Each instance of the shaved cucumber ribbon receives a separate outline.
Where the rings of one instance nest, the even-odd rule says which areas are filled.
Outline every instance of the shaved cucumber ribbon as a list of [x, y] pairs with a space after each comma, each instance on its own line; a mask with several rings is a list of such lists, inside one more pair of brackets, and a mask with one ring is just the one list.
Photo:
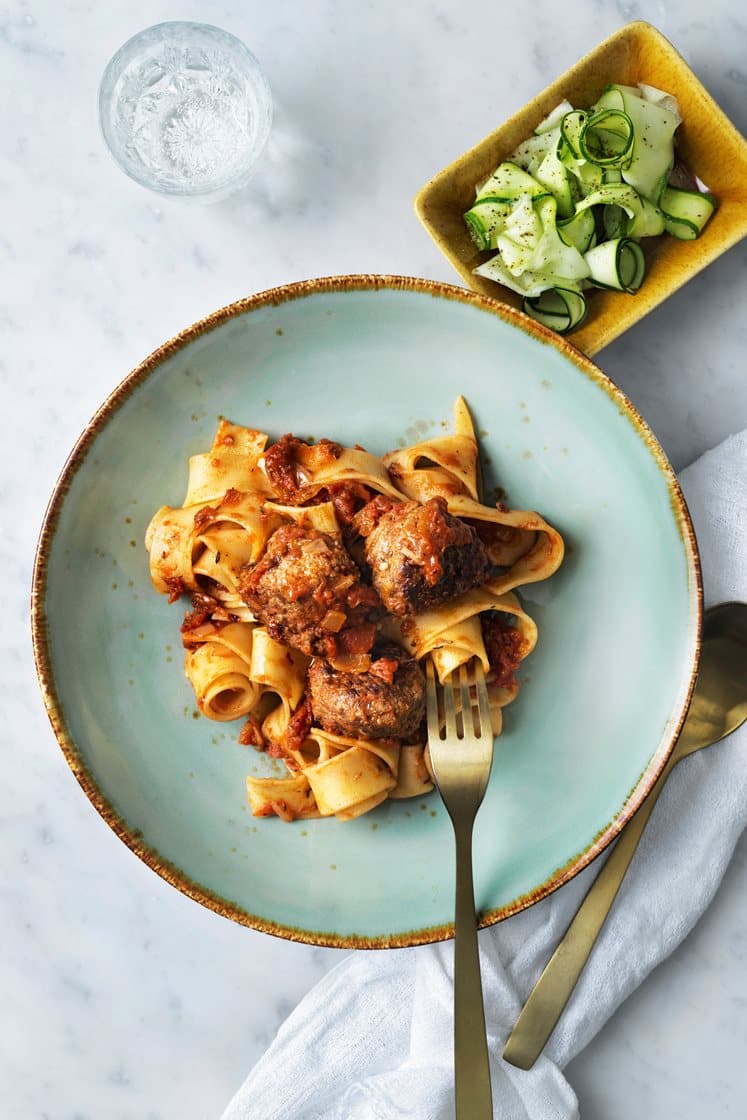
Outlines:
[[632, 120], [627, 113], [617, 109], [605, 109], [595, 114], [584, 122], [579, 134], [578, 141], [581, 156], [588, 162], [603, 167], [622, 167], [629, 158], [634, 142], [634, 129]]
[[645, 276], [645, 259], [640, 244], [631, 238], [621, 238], [601, 243], [588, 252], [585, 259], [590, 270], [593, 283], [600, 287], [633, 293], [639, 289]]
[[716, 203], [713, 195], [666, 186], [661, 195], [660, 204], [667, 232], [683, 239], [693, 239], [698, 237], [715, 210]]

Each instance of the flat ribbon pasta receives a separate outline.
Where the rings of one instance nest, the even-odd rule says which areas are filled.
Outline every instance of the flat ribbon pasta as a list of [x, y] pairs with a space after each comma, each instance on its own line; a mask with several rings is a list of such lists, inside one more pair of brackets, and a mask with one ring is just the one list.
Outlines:
[[231, 489], [241, 492], [270, 493], [266, 477], [258, 467], [259, 460], [264, 452], [268, 438], [266, 433], [232, 424], [223, 418], [219, 424], [211, 450], [206, 453], [191, 456], [189, 460], [189, 477], [187, 491], [183, 505], [188, 506], [209, 503], [218, 499]]
[[[301, 481], [300, 500], [306, 501], [314, 497], [321, 489], [337, 483], [354, 482], [362, 484], [377, 492], [386, 494], [396, 500], [402, 500], [402, 493], [392, 484], [384, 460], [360, 448], [338, 447], [340, 452], [331, 452], [329, 442], [309, 445], [300, 442], [295, 450], [295, 458]], [[272, 482], [267, 478], [267, 484], [272, 491]]]
[[[513, 616], [523, 641], [522, 659], [530, 654], [537, 641], [537, 626], [523, 610], [516, 595], [501, 591], [499, 580], [491, 580], [482, 586], [465, 593], [446, 603], [414, 616], [411, 626], [405, 636], [413, 655], [419, 659], [431, 654], [441, 682], [459, 665], [466, 664], [473, 656], [479, 658], [487, 674], [489, 664], [479, 624], [479, 614], [489, 611], [499, 611]], [[476, 624], [477, 630], [472, 626], [465, 623]]]
[[250, 776], [246, 778], [247, 794], [252, 814], [257, 817], [276, 815], [287, 821], [298, 819], [318, 818], [320, 814], [317, 808], [311, 788], [305, 775], [293, 775], [283, 778], [255, 778]]
[[501, 566], [506, 566], [507, 570], [490, 583], [505, 593], [521, 585], [546, 579], [558, 569], [564, 557], [564, 542], [560, 534], [537, 514], [531, 511], [493, 509], [464, 496], [458, 495], [448, 499], [449, 512], [458, 517], [508, 528], [516, 532], [502, 543], [498, 538], [488, 550], [492, 563]]
[[292, 715], [304, 696], [308, 658], [271, 638], [265, 628], [241, 622], [222, 625], [207, 624], [182, 634], [188, 648], [185, 667], [186, 674], [193, 686], [199, 709], [209, 719], [224, 721], [251, 716], [261, 728], [264, 739], [281, 744]]
[[200, 507], [177, 508], [163, 506], [155, 513], [146, 530], [145, 545], [150, 555], [150, 574], [154, 587], [162, 594], [168, 594], [178, 588], [197, 588], [193, 573], [193, 561], [198, 550], [195, 539], [194, 517]]
[[335, 815], [343, 819], [352, 819], [383, 801], [396, 786], [401, 747], [374, 741], [359, 740], [333, 734], [313, 726], [301, 749], [290, 753], [312, 789], [321, 816]]
[[212, 720], [223, 722], [237, 719], [249, 714], [260, 696], [260, 688], [252, 678], [251, 669], [253, 638], [253, 625], [237, 621], [215, 628], [208, 636], [195, 639], [197, 644], [188, 650], [185, 661], [185, 672], [193, 687], [198, 707], [202, 713]]
[[162, 593], [167, 593], [180, 586], [182, 590], [200, 590], [200, 577], [215, 580], [222, 592], [218, 597], [225, 603], [247, 610], [237, 593], [237, 575], [242, 564], [256, 562], [262, 553], [269, 537], [283, 522], [282, 514], [266, 509], [263, 495], [232, 491], [216, 506], [192, 505], [180, 508], [163, 507], [154, 515], [146, 534], [146, 545], [150, 553], [150, 571], [154, 586]]
[[[479, 660], [486, 674], [490, 673], [490, 664], [479, 619], [482, 613], [496, 611], [513, 616], [521, 641], [520, 653], [522, 661], [533, 651], [537, 640], [537, 626], [524, 610], [515, 595], [500, 591], [498, 581], [491, 581], [482, 587], [466, 593], [445, 604], [416, 616], [406, 637], [412, 651], [418, 659], [430, 655], [439, 679], [443, 684], [455, 669], [468, 664], [474, 657]], [[510, 703], [518, 694], [519, 684], [515, 681], [508, 685], [497, 683], [488, 676], [487, 684], [494, 735], [499, 735], [502, 728], [501, 708]]]
[[399, 767], [396, 786], [387, 795], [392, 799], [404, 799], [422, 796], [432, 791], [434, 787], [433, 779], [428, 769], [425, 757], [425, 747], [421, 744], [405, 744], [400, 749]]
[[261, 688], [262, 702], [258, 715], [261, 719], [262, 735], [274, 743], [282, 743], [292, 715], [303, 697], [306, 683], [306, 675], [309, 659], [302, 654], [273, 639], [263, 627], [257, 627], [254, 631], [250, 673], [252, 680]]
[[435, 496], [451, 497], [456, 494], [465, 494], [477, 501], [480, 489], [478, 448], [472, 419], [464, 398], [460, 396], [454, 406], [454, 434], [427, 440], [384, 456], [383, 462], [400, 491], [409, 498], [422, 503]]
[[334, 537], [340, 537], [340, 528], [332, 502], [322, 502], [316, 505], [308, 506], [290, 506], [271, 501], [267, 501], [264, 506], [265, 511], [273, 512], [303, 528], [311, 528]]

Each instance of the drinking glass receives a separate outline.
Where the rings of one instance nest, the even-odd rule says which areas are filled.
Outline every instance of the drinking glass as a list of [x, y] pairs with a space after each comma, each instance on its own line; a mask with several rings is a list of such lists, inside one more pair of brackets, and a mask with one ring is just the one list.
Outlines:
[[224, 30], [209, 25], [172, 20], [149, 28], [133, 36], [116, 52], [104, 71], [99, 90], [99, 116], [105, 143], [121, 169], [140, 184], [162, 194], [214, 201], [239, 189], [249, 180], [269, 135], [272, 116], [272, 100], [268, 83], [256, 58], [240, 40]]

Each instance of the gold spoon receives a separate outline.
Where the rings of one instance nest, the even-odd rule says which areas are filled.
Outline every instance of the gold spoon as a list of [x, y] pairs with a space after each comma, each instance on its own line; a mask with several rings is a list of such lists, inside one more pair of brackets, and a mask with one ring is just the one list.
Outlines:
[[673, 767], [686, 756], [727, 736], [747, 719], [747, 603], [731, 602], [712, 607], [704, 616], [702, 651], [692, 703], [678, 740], [661, 774], [637, 813], [627, 825], [526, 1002], [503, 1051], [504, 1059], [523, 1070], [531, 1068], [550, 1036], [578, 980], [616, 896], [657, 799]]

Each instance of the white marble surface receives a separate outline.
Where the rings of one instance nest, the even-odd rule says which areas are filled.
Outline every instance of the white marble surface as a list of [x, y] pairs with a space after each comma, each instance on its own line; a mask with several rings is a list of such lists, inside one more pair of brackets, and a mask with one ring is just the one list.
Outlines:
[[[383, 271], [456, 279], [411, 214], [416, 187], [609, 33], [643, 15], [672, 39], [739, 128], [747, 128], [747, 31], [731, 0], [652, 4], [599, 2], [504, 6], [482, 0], [461, 7], [446, 0], [362, 3], [283, 0], [277, 3], [58, 0], [10, 1], [0, 6], [0, 117], [1, 376], [6, 416], [0, 547], [7, 609], [3, 646], [3, 780], [0, 786], [0, 990], [3, 994], [0, 1057], [0, 1115], [18, 1120], [199, 1120], [216, 1117], [295, 1001], [340, 958], [337, 953], [274, 940], [233, 925], [190, 902], [153, 875], [111, 834], [82, 795], [53, 739], [35, 684], [27, 617], [33, 550], [47, 495], [80, 428], [123, 374], [166, 337], [205, 313], [244, 294], [297, 278], [344, 272]], [[276, 98], [276, 126], [251, 190], [212, 208], [177, 204], [147, 193], [120, 174], [102, 147], [95, 116], [96, 84], [107, 59], [130, 33], [165, 18], [197, 18], [219, 24], [244, 38], [264, 64]], [[747, 1087], [744, 1047], [747, 1030], [747, 848], [743, 842], [710, 911], [674, 957], [657, 971], [568, 1070], [586, 1120], [743, 1116]], [[745, 284], [747, 245], [737, 247], [601, 356], [600, 363], [638, 404], [678, 468], [747, 422]]]

